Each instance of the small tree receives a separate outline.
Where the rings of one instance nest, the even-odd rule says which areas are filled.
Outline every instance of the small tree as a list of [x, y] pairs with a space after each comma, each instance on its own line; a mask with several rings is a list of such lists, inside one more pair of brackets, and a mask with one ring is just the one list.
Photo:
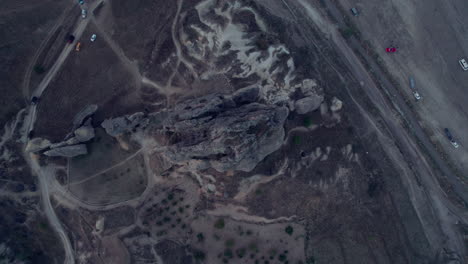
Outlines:
[[219, 219], [215, 222], [214, 227], [218, 229], [223, 229], [225, 225], [224, 219], [220, 218], [222, 219]]
[[310, 127], [312, 125], [312, 121], [310, 117], [305, 117], [307, 118], [304, 118], [303, 122], [305, 127]]
[[198, 242], [203, 242], [204, 241], [204, 237], [203, 233], [199, 233], [198, 232], [197, 237]]
[[204, 260], [205, 258], [205, 253], [199, 250], [198, 250], [194, 252], [194, 258], [197, 260]]
[[245, 256], [246, 250], [245, 248], [240, 248], [236, 250], [236, 253], [239, 258], [243, 258]]
[[301, 137], [297, 135], [296, 135], [294, 136], [293, 137], [293, 143], [297, 145], [301, 144]]
[[292, 235], [294, 230], [293, 231], [293, 227], [292, 226], [288, 226], [285, 228], [285, 232], [289, 235]]
[[230, 248], [234, 246], [235, 244], [235, 240], [233, 239], [228, 239], [227, 241], [226, 239], [225, 246], [228, 248]]

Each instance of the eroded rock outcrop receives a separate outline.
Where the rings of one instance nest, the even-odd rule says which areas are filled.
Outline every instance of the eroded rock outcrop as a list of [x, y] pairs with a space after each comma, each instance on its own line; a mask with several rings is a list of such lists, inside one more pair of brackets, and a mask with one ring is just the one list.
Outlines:
[[141, 126], [147, 125], [149, 121], [145, 114], [141, 112], [137, 112], [137, 113], [120, 117], [110, 119], [106, 119], [101, 125], [106, 131], [110, 135], [115, 137], [116, 136], [129, 132], [136, 127]]
[[80, 127], [74, 131], [74, 134], [77, 141], [81, 142], [85, 142], [90, 140], [95, 137], [94, 128], [91, 126], [82, 126]]
[[210, 95], [179, 104], [173, 113], [164, 123], [163, 131], [169, 139], [169, 144], [162, 154], [175, 163], [188, 162], [197, 169], [201, 169], [211, 167], [219, 171], [234, 170], [250, 171], [265, 157], [279, 148], [283, 142], [284, 134], [283, 124], [288, 114], [288, 108], [280, 106], [252, 103], [236, 105], [232, 98], [219, 95]]
[[77, 145], [67, 146], [55, 148], [44, 152], [44, 155], [49, 156], [50, 156], [73, 157], [81, 155], [87, 154], [87, 149], [85, 144], [79, 144]]
[[324, 97], [319, 95], [313, 95], [297, 100], [295, 103], [295, 109], [298, 114], [305, 114], [315, 110], [319, 108], [324, 99]]
[[82, 125], [86, 119], [88, 117], [92, 115], [97, 111], [98, 107], [98, 106], [93, 104], [85, 107], [79, 112], [75, 115], [73, 122], [74, 129]]
[[35, 138], [31, 140], [27, 143], [26, 150], [28, 152], [36, 152], [44, 150], [50, 147], [51, 143], [49, 140], [41, 138]]

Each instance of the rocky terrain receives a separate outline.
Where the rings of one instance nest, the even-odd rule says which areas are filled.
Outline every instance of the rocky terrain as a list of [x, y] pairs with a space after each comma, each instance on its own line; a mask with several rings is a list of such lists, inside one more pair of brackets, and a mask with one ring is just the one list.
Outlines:
[[[11, 263], [272, 263], [463, 263], [465, 251], [462, 237], [468, 230], [462, 222], [448, 226], [443, 223], [457, 220], [455, 212], [439, 219], [445, 205], [453, 211], [459, 211], [443, 199], [436, 209], [428, 197], [414, 198], [413, 180], [423, 187], [410, 159], [402, 163], [398, 158], [403, 152], [386, 124], [389, 115], [379, 112], [338, 55], [320, 28], [304, 16], [300, 25], [287, 1], [266, 1], [217, 0], [155, 2], [140, 0], [131, 2], [117, 1], [85, 1], [90, 16], [77, 22], [77, 40], [83, 43], [82, 52], [65, 47], [57, 61], [32, 94], [41, 97], [40, 102], [20, 111], [5, 127], [0, 146], [2, 151], [1, 206], [9, 215], [4, 221], [21, 235], [27, 233], [33, 238], [22, 248], [14, 239], [10, 229], [0, 229], [0, 262]], [[98, 33], [98, 39], [91, 44], [86, 33]], [[124, 36], [141, 32], [138, 38]]]

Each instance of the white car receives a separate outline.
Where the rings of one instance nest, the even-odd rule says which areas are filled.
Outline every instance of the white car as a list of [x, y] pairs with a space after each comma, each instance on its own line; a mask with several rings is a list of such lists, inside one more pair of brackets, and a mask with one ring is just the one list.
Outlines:
[[468, 65], [467, 61], [463, 58], [464, 59], [460, 59], [459, 62], [459, 63], [464, 71], [467, 71], [468, 69]]
[[81, 10], [81, 15], [83, 19], [86, 18], [87, 15], [87, 11], [84, 9]]
[[459, 145], [456, 141], [452, 140], [450, 141], [454, 148], [458, 148], [459, 146]]
[[414, 91], [413, 94], [416, 99], [416, 100], [420, 100], [421, 98], [421, 97], [417, 91]]
[[90, 39], [93, 43], [96, 39], [97, 37], [97, 35], [96, 34], [93, 34]]

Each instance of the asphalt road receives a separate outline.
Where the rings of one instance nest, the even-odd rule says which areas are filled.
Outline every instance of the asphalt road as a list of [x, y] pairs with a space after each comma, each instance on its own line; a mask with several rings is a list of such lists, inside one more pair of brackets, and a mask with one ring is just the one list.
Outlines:
[[[384, 61], [388, 69], [397, 80], [408, 98], [411, 97], [408, 81], [408, 76], [414, 76], [416, 87], [423, 99], [414, 106], [424, 127], [431, 133], [431, 140], [437, 144], [445, 153], [454, 166], [458, 169], [458, 174], [464, 177], [464, 181], [468, 181], [468, 91], [468, 71], [463, 71], [458, 62], [459, 58], [468, 58], [468, 2], [464, 0], [428, 0], [424, 1], [408, 0], [384, 0], [380, 1], [364, 0], [337, 0], [347, 9], [355, 5], [361, 12], [360, 16], [351, 18], [362, 34], [363, 38], [370, 41]], [[449, 128], [461, 147], [456, 150], [450, 143], [442, 131], [445, 127]], [[398, 52], [394, 54], [386, 54], [383, 49], [391, 44], [399, 47]]]
[[[453, 185], [458, 195], [468, 202], [468, 197], [463, 185], [459, 183], [457, 178], [440, 157], [419, 124], [414, 114], [406, 104], [403, 97], [399, 96], [396, 89], [390, 82], [372, 58], [366, 55], [359, 42], [355, 39], [344, 40], [336, 26], [344, 26], [343, 17], [340, 13], [329, 1], [325, 1], [331, 14], [337, 22], [337, 25], [333, 25], [325, 19], [306, 0], [297, 0], [288, 2], [298, 4], [304, 8], [300, 9], [315, 22], [314, 23], [326, 33], [334, 43], [347, 66], [362, 85], [362, 90], [347, 88], [350, 95], [360, 109], [358, 101], [363, 89], [378, 109], [385, 125], [384, 129], [379, 128], [379, 122], [362, 110], [362, 114], [376, 129], [380, 136], [381, 141], [389, 156], [394, 160], [396, 165], [402, 167], [409, 167], [408, 172], [401, 176], [421, 221], [426, 230], [426, 235], [431, 243], [436, 248], [447, 247], [461, 254], [464, 252], [463, 239], [453, 227], [455, 221], [466, 222], [466, 213], [451, 203], [447, 198], [439, 183], [430, 163], [434, 162]], [[362, 54], [379, 81], [378, 85], [373, 79], [356, 55], [354, 51]], [[426, 212], [421, 209], [429, 204], [438, 222], [437, 227], [432, 224]], [[399, 118], [403, 118], [410, 128], [410, 134], [401, 125]], [[450, 240], [442, 242], [441, 237], [450, 238]], [[423, 151], [418, 147], [417, 140], [422, 147]], [[427, 154], [429, 159], [424, 158]], [[391, 98], [390, 102], [387, 97]]]
[[[404, 98], [400, 96], [396, 87], [387, 79], [385, 74], [377, 64], [374, 59], [369, 56], [355, 37], [350, 37], [346, 43], [342, 37], [332, 34], [333, 40], [341, 50], [343, 55], [348, 58], [349, 63], [353, 68], [357, 66], [355, 62], [359, 59], [354, 55], [352, 50], [358, 51], [359, 54], [364, 57], [366, 61], [380, 82], [380, 85], [391, 98], [391, 103], [408, 125], [411, 132], [424, 148], [424, 151], [447, 178], [457, 195], [463, 199], [468, 205], [468, 194], [466, 186], [458, 178], [451, 169], [441, 157], [420, 125], [416, 116], [406, 103]], [[342, 14], [339, 11], [330, 1], [324, 1], [327, 5], [327, 7], [331, 14], [337, 22], [338, 26], [343, 27], [345, 26]], [[387, 105], [386, 100], [379, 94], [378, 89], [366, 89], [370, 94], [376, 104], [382, 106]], [[366, 78], [365, 87], [372, 86], [373, 81], [369, 78], [363, 76], [368, 75], [367, 70], [362, 69], [354, 72], [359, 77]], [[346, 49], [347, 45], [353, 50]]]

